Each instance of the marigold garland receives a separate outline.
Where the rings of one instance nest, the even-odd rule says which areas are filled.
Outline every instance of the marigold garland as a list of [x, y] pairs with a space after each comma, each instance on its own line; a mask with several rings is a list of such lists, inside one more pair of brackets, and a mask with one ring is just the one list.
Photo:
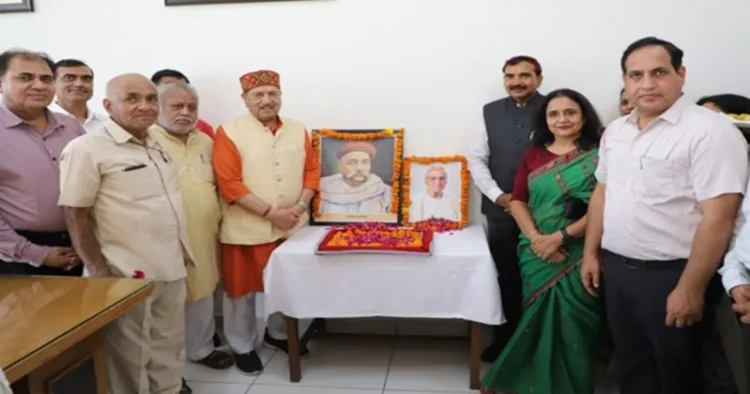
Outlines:
[[[313, 132], [311, 138], [312, 151], [315, 157], [321, 157], [321, 137], [326, 137], [348, 141], [353, 141], [374, 140], [391, 137], [395, 139], [394, 148], [393, 174], [391, 181], [392, 194], [391, 213], [398, 214], [399, 208], [398, 204], [400, 193], [400, 176], [402, 167], [403, 149], [403, 128], [397, 129], [388, 128], [380, 131], [374, 132], [359, 133], [341, 132], [330, 129], [321, 129]], [[320, 194], [318, 193], [313, 197], [312, 206], [313, 217], [318, 218], [322, 216], [319, 211], [320, 203]]]
[[[402, 180], [403, 184], [402, 223], [405, 226], [413, 226], [417, 228], [423, 228], [428, 227], [434, 231], [438, 232], [462, 229], [468, 225], [469, 213], [469, 199], [470, 177], [468, 166], [468, 162], [465, 156], [457, 155], [446, 155], [448, 156], [428, 157], [410, 156], [403, 159], [403, 175]], [[409, 208], [411, 204], [411, 168], [412, 164], [430, 165], [436, 163], [448, 164], [449, 163], [460, 162], [461, 168], [460, 172], [461, 184], [460, 207], [461, 217], [459, 222], [440, 220], [427, 220], [414, 223], [409, 220]]]

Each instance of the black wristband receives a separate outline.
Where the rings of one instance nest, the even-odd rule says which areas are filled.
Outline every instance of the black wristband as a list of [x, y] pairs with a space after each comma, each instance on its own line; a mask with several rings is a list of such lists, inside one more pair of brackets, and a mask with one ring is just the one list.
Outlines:
[[564, 228], [560, 230], [560, 231], [563, 237], [563, 241], [564, 243], [568, 243], [569, 241], [573, 240], [573, 237], [568, 233], [567, 228]]

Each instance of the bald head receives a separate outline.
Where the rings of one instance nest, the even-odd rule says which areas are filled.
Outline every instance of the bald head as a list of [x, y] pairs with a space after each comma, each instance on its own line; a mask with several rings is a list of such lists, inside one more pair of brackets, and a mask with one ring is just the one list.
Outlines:
[[103, 105], [113, 120], [126, 130], [138, 138], [142, 138], [148, 128], [155, 122], [159, 112], [157, 89], [150, 79], [140, 74], [129, 73], [119, 75], [111, 79], [106, 86], [106, 97]]
[[121, 74], [111, 79], [106, 86], [106, 98], [112, 100], [116, 100], [119, 95], [119, 93], [130, 86], [139, 84], [152, 86], [156, 91], [156, 88], [148, 78], [140, 74], [134, 73], [127, 73], [125, 74]]

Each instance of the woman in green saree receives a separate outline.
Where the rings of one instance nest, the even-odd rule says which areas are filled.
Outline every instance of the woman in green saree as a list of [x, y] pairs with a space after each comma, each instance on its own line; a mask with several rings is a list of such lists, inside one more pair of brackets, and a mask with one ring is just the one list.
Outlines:
[[483, 379], [484, 393], [549, 394], [590, 394], [594, 392], [595, 365], [598, 353], [600, 324], [598, 300], [586, 292], [581, 281], [578, 268], [582, 257], [587, 205], [596, 182], [594, 176], [597, 163], [597, 150], [601, 122], [589, 101], [579, 93], [565, 88], [550, 93], [537, 116], [537, 122], [531, 145], [521, 161], [512, 192], [511, 213], [521, 230], [518, 253], [523, 287], [524, 310], [519, 325], [510, 341]]

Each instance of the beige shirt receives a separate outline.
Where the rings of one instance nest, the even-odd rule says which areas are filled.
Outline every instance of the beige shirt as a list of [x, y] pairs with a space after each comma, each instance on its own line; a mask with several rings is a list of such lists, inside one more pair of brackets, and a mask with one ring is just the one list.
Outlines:
[[669, 260], [689, 257], [693, 238], [702, 217], [698, 202], [729, 193], [744, 193], [747, 182], [748, 164], [747, 145], [739, 130], [728, 120], [718, 114], [694, 104], [682, 97], [669, 109], [644, 129], [638, 130], [636, 111], [613, 122], [604, 133], [599, 153], [599, 163], [596, 173], [597, 180], [606, 185], [605, 192], [603, 248], [626, 257], [645, 260]]
[[165, 148], [178, 171], [180, 188], [195, 265], [187, 267], [187, 288], [189, 301], [196, 301], [212, 295], [219, 281], [218, 261], [219, 257], [219, 229], [222, 213], [216, 186], [212, 162], [213, 140], [209, 137], [196, 129], [188, 134], [186, 143], [166, 132], [161, 126], [153, 125], [150, 130], [152, 136]]
[[163, 147], [149, 135], [145, 139], [146, 147], [110, 119], [104, 127], [76, 139], [65, 148], [60, 158], [61, 172], [61, 186], [59, 205], [73, 207], [91, 207], [96, 234], [105, 260], [116, 276], [131, 277], [136, 270], [143, 271], [148, 279], [163, 281], [174, 281], [185, 277], [186, 273], [182, 250], [191, 251], [178, 182], [178, 175]]

